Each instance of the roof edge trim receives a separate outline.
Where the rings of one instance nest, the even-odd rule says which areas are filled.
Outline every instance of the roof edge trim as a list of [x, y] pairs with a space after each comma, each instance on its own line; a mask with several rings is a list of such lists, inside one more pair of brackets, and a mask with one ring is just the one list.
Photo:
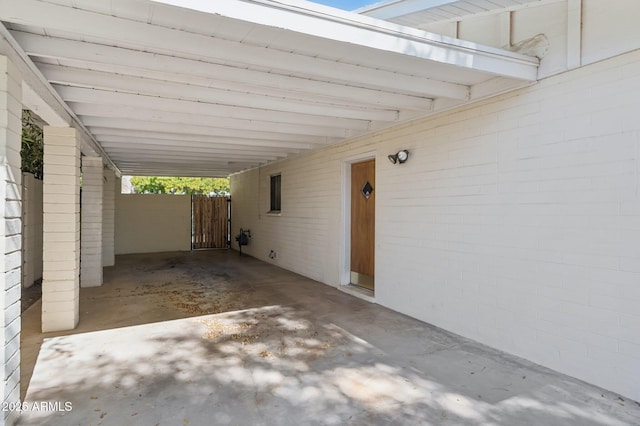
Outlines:
[[468, 57], [462, 58], [449, 54], [452, 50], [462, 56], [475, 55], [515, 66], [512, 73], [503, 76], [527, 80], [535, 80], [539, 63], [537, 58], [528, 56], [505, 50], [444, 36], [341, 10], [304, 1], [288, 0], [252, 0], [248, 1], [232, 0], [221, 2], [210, 2], [199, 0], [150, 0], [154, 3], [183, 8], [291, 31], [392, 52], [483, 71], [500, 73], [498, 69], [489, 69], [477, 68], [477, 64], [487, 65], [487, 61], [470, 61]]

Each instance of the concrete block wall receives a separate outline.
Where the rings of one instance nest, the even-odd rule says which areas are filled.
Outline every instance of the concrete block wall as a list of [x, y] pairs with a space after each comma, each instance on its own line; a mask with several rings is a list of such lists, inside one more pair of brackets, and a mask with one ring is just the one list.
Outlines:
[[79, 319], [80, 230], [80, 136], [76, 129], [70, 128], [44, 126], [44, 167], [43, 208], [44, 212], [43, 263], [42, 332], [74, 329]]
[[[21, 120], [22, 106], [21, 101], [22, 85], [21, 76], [13, 64], [5, 57], [0, 55], [0, 160], [0, 200], [0, 246], [2, 256], [0, 263], [0, 307], [2, 311], [0, 317], [2, 340], [0, 355], [3, 382], [0, 391], [3, 406], [17, 403], [20, 399], [20, 323], [21, 266], [21, 215], [21, 162], [20, 158], [22, 121]], [[14, 424], [17, 418], [17, 411], [3, 410], [0, 416], [0, 423], [9, 425]]]
[[104, 182], [102, 157], [83, 156], [81, 162], [82, 166], [81, 215], [81, 258], [80, 281], [81, 287], [93, 287], [102, 285], [103, 279], [102, 254], [103, 240], [103, 188]]
[[[640, 89], [640, 49], [539, 81], [537, 85], [291, 159], [232, 176], [233, 226], [252, 229], [252, 242], [242, 251], [334, 286], [342, 284], [341, 267], [345, 251], [342, 185], [344, 163], [355, 156], [373, 152], [376, 157], [376, 303], [640, 401], [640, 285], [640, 107], [637, 100]], [[268, 216], [269, 174], [282, 173], [282, 215]], [[403, 165], [391, 165], [385, 157], [401, 149], [409, 149], [411, 158]], [[267, 257], [271, 246], [280, 250], [275, 261]]]
[[[640, 376], [640, 286], [640, 217], [638, 188], [640, 125], [634, 117], [640, 112], [635, 96], [640, 88], [640, 52], [635, 52], [541, 81], [538, 86], [422, 123], [408, 136], [385, 135], [383, 139], [414, 151], [413, 161], [379, 182], [381, 198], [380, 219], [379, 279], [385, 283], [376, 295], [385, 305], [466, 336], [639, 400], [640, 390], [636, 378]], [[401, 262], [404, 266], [399, 273], [391, 268]]]
[[43, 184], [42, 180], [36, 179], [33, 174], [23, 173], [22, 176], [22, 241], [23, 261], [22, 265], [23, 285], [26, 288], [32, 286], [34, 282], [42, 278], [43, 250]]
[[[340, 154], [351, 155], [360, 149], [351, 150], [344, 145], [330, 150], [322, 150], [298, 158], [294, 161], [279, 162], [231, 176], [232, 220], [232, 248], [238, 250], [235, 238], [240, 228], [251, 230], [250, 244], [242, 247], [242, 252], [325, 283], [337, 284], [339, 270], [338, 261], [339, 242], [335, 236], [340, 224]], [[282, 191], [281, 214], [269, 214], [270, 175], [281, 173]], [[273, 250], [277, 256], [272, 259], [267, 256]]]
[[109, 169], [104, 169], [103, 205], [102, 242], [102, 263], [104, 267], [115, 265], [115, 202], [117, 179], [114, 171]]
[[121, 254], [178, 251], [187, 251], [191, 249], [191, 197], [187, 195], [117, 194], [116, 199], [115, 234], [115, 254]]

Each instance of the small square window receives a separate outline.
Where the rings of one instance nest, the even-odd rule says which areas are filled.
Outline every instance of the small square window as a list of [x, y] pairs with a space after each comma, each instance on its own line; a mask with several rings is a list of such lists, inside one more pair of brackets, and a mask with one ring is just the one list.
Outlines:
[[281, 175], [277, 174], [270, 177], [270, 212], [277, 213], [281, 211]]

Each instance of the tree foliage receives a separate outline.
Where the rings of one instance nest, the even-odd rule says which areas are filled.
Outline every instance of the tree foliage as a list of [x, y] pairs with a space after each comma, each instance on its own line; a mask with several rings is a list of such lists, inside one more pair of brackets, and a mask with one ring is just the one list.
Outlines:
[[229, 178], [206, 178], [184, 177], [161, 177], [137, 176], [131, 178], [131, 183], [134, 188], [136, 193], [153, 194], [177, 194], [200, 195], [224, 195], [230, 193]]
[[22, 115], [22, 125], [21, 168], [23, 172], [31, 173], [38, 179], [43, 179], [43, 146], [44, 148], [43, 132], [41, 126], [39, 125], [35, 114], [28, 110], [23, 110]]

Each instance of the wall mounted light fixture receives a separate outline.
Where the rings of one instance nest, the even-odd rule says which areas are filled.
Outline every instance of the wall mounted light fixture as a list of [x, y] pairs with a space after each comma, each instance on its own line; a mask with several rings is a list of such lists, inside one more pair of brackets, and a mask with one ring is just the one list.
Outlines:
[[389, 155], [388, 158], [391, 163], [394, 164], [398, 163], [401, 164], [407, 161], [409, 155], [409, 151], [407, 150], [401, 150], [395, 154]]

